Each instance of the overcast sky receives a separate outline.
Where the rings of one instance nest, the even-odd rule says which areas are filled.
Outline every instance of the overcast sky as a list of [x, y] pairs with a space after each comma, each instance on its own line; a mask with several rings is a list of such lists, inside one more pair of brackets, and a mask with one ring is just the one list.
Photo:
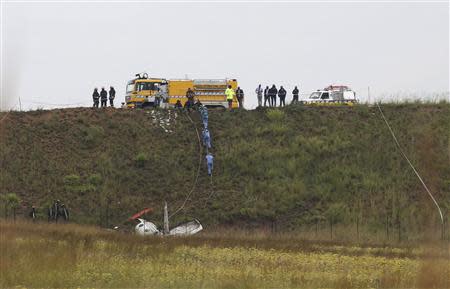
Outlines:
[[146, 72], [153, 77], [180, 78], [236, 78], [246, 93], [246, 107], [254, 107], [256, 103], [255, 88], [259, 83], [283, 85], [288, 89], [290, 102], [292, 86], [298, 85], [303, 94], [331, 84], [345, 84], [353, 87], [361, 101], [367, 101], [367, 86], [371, 88], [372, 100], [392, 94], [414, 97], [420, 97], [449, 92], [449, 3], [21, 3], [7, 2], [2, 5], [2, 66], [1, 109], [18, 108], [19, 95], [23, 109], [69, 106], [91, 106], [93, 88], [112, 85], [116, 88], [119, 102], [123, 101], [126, 82], [139, 72]]

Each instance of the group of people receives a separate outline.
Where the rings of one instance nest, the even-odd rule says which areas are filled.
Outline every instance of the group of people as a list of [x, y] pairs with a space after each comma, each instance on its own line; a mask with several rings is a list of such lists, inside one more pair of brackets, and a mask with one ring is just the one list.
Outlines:
[[[53, 221], [57, 223], [59, 218], [61, 217], [65, 221], [69, 221], [69, 212], [64, 203], [63, 203], [59, 200], [55, 200], [51, 206], [47, 209], [47, 212], [48, 222]], [[29, 214], [29, 216], [32, 220], [33, 222], [36, 221], [37, 217], [37, 210], [35, 206], [33, 205]]]
[[[279, 99], [279, 106], [281, 107], [286, 105], [286, 100], [287, 92], [286, 90], [282, 85], [278, 90], [274, 83], [272, 87], [266, 86], [264, 89], [260, 83], [255, 91], [258, 101], [258, 106], [262, 106], [277, 107], [277, 96]], [[107, 101], [109, 98], [110, 106], [114, 108], [114, 101], [116, 93], [115, 89], [111, 86], [108, 93], [103, 86], [100, 92], [95, 87], [93, 94], [93, 107], [98, 109], [99, 103], [102, 108], [107, 107]], [[244, 96], [244, 92], [242, 88], [238, 87], [235, 91], [230, 84], [225, 91], [226, 99], [228, 104], [228, 108], [232, 110], [233, 101], [236, 96], [239, 108], [243, 108]], [[164, 107], [168, 106], [168, 95], [166, 86], [161, 86], [155, 95], [154, 106], [157, 107]], [[187, 100], [183, 107], [189, 111], [201, 105], [200, 101], [195, 102], [195, 92], [190, 88], [187, 89], [186, 96]], [[292, 104], [299, 102], [299, 90], [296, 85], [292, 92]], [[183, 108], [181, 100], [177, 100], [175, 107], [179, 109]]]
[[211, 152], [210, 153], [211, 145], [211, 135], [208, 129], [208, 109], [204, 106], [200, 104], [198, 107], [198, 110], [200, 114], [202, 121], [203, 127], [202, 136], [203, 144], [206, 149], [206, 156], [205, 156], [207, 167], [208, 172], [208, 176], [212, 176], [213, 166], [213, 162], [214, 158]]
[[[258, 102], [258, 106], [263, 106], [262, 102], [264, 96], [264, 106], [267, 106], [267, 102], [269, 107], [277, 107], [277, 95], [279, 99], [279, 106], [281, 107], [286, 105], [285, 101], [287, 93], [286, 89], [282, 85], [278, 90], [274, 83], [270, 89], [268, 85], [264, 90], [261, 84], [254, 90], [257, 95]], [[299, 90], [296, 85], [292, 93], [293, 97], [292, 104], [299, 102]]]
[[68, 210], [63, 203], [59, 200], [55, 200], [53, 204], [48, 210], [48, 220], [49, 222], [52, 221], [58, 222], [58, 220], [61, 216], [65, 222], [69, 220], [69, 212]]
[[[92, 96], [93, 98], [93, 107], [98, 109], [99, 105], [99, 101], [101, 101], [101, 105], [102, 109], [107, 107], [108, 93], [103, 86], [101, 90], [99, 93], [97, 88], [95, 88]], [[109, 98], [110, 106], [114, 108], [114, 101], [116, 92], [114, 88], [114, 87], [111, 86], [109, 92]]]
[[225, 91], [226, 99], [228, 104], [228, 108], [231, 109], [232, 109], [232, 104], [235, 96], [238, 102], [238, 106], [239, 108], [243, 108], [244, 95], [244, 91], [239, 87], [238, 86], [236, 90], [233, 90], [231, 85], [228, 85], [228, 87]]

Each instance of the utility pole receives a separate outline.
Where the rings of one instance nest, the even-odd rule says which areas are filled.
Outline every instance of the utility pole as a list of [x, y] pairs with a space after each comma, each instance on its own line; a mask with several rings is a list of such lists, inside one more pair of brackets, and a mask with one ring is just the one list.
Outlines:
[[170, 234], [169, 233], [169, 226], [168, 213], [168, 209], [167, 202], [164, 202], [164, 232], [163, 230], [164, 235]]
[[368, 86], [368, 103], [370, 106], [370, 86]]

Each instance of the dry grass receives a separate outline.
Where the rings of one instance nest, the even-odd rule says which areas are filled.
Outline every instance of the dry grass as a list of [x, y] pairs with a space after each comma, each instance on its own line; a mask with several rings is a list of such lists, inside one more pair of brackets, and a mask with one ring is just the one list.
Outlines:
[[72, 224], [58, 225], [1, 222], [0, 253], [0, 286], [4, 288], [18, 287], [37, 288], [196, 288], [423, 288], [448, 288], [450, 284], [449, 246], [427, 246], [426, 250], [422, 247], [378, 247], [346, 246], [342, 244], [304, 241], [288, 235], [249, 234], [242, 232], [234, 235], [223, 233], [205, 233], [189, 238], [144, 238]]

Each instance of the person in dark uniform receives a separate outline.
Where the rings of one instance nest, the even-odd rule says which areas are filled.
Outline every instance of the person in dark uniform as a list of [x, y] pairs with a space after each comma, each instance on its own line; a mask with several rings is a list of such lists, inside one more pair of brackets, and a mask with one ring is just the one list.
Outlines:
[[238, 101], [239, 107], [239, 108], [243, 108], [243, 104], [244, 94], [243, 90], [239, 87], [237, 87], [236, 92], [236, 96]]
[[181, 108], [182, 110], [183, 106], [180, 100], [177, 100], [176, 104], [174, 106], [175, 108], [180, 110]]
[[299, 90], [296, 85], [293, 91], [292, 90], [293, 97], [292, 104], [298, 103], [299, 99]]
[[264, 104], [265, 108], [266, 106], [267, 101], [270, 107], [271, 105], [271, 103], [269, 95], [269, 88], [267, 85], [266, 88], [264, 90]]
[[285, 100], [287, 92], [283, 87], [284, 86], [280, 86], [280, 88], [278, 92], [278, 94], [280, 101], [280, 107], [285, 106]]
[[272, 107], [276, 107], [276, 99], [278, 91], [275, 85], [274, 85], [269, 89], [268, 94], [270, 98], [271, 105]]
[[66, 222], [69, 221], [69, 212], [67, 208], [65, 207], [64, 203], [61, 203], [59, 213], [59, 215], [63, 217], [63, 218]]
[[110, 106], [113, 107], [114, 107], [114, 100], [116, 92], [114, 88], [111, 85], [109, 92], [109, 96]]
[[101, 106], [102, 108], [106, 107], [107, 103], [107, 92], [103, 86], [102, 89], [100, 93], [101, 102]]
[[195, 96], [195, 92], [189, 88], [188, 89], [186, 93], [186, 98], [188, 99], [186, 103], [185, 102], [185, 107], [190, 113], [190, 109], [193, 108]]
[[99, 100], [100, 96], [97, 88], [95, 88], [92, 97], [93, 95], [93, 106], [94, 108], [98, 108], [99, 106]]

